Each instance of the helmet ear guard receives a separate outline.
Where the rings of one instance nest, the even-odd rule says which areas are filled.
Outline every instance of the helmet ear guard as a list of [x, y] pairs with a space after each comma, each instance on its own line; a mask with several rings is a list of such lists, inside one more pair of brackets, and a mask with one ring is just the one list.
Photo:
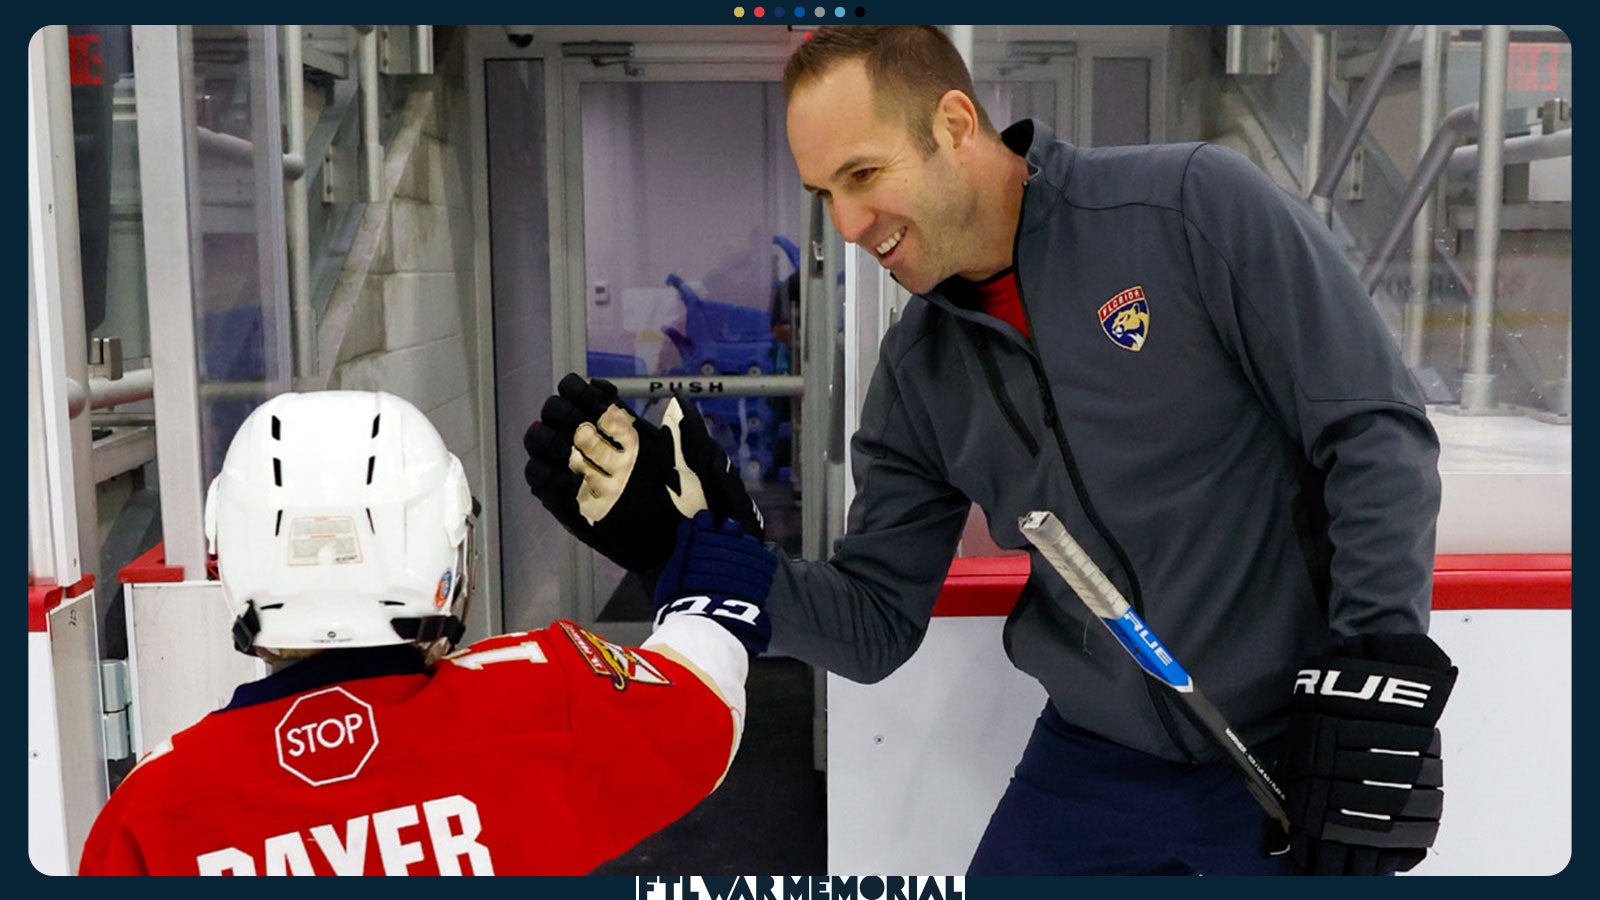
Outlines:
[[273, 658], [318, 649], [415, 643], [435, 654], [448, 651], [464, 634], [475, 560], [473, 520], [479, 509], [459, 459], [449, 452], [434, 427], [416, 407], [395, 396], [379, 392], [325, 391], [274, 396], [255, 410], [238, 429], [220, 473], [208, 488], [204, 520], [208, 549], [215, 553], [224, 595], [234, 615], [233, 643], [240, 652]]

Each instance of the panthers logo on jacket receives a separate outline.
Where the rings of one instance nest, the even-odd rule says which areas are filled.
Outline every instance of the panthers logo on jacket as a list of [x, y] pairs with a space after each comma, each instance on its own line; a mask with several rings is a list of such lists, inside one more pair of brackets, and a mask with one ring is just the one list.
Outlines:
[[1119, 293], [1100, 307], [1098, 314], [1102, 329], [1112, 341], [1122, 348], [1136, 352], [1141, 349], [1148, 335], [1150, 319], [1149, 307], [1142, 286], [1135, 285]]

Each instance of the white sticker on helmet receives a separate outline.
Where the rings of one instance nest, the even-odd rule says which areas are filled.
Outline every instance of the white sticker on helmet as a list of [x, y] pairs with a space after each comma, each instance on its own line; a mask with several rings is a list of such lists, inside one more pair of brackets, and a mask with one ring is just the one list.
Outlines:
[[291, 519], [288, 564], [292, 566], [357, 564], [363, 561], [354, 518], [345, 516], [315, 516]]

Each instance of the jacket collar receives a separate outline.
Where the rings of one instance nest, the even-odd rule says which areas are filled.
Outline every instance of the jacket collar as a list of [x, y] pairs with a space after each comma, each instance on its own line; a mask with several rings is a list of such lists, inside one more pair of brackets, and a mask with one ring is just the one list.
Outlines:
[[[1045, 221], [1059, 199], [1069, 176], [1077, 151], [1074, 146], [1058, 141], [1050, 127], [1036, 119], [1023, 119], [1001, 131], [1001, 140], [1010, 151], [1025, 158], [1029, 170], [1022, 208], [1021, 235], [1025, 235]], [[978, 312], [961, 307], [951, 302], [951, 281], [960, 276], [953, 276], [921, 296], [930, 302], [956, 316], [971, 321], [985, 321]], [[1019, 241], [1018, 256], [1022, 255]]]
[[1036, 119], [1023, 119], [1005, 129], [1001, 134], [1001, 140], [1012, 152], [1024, 157], [1029, 168], [1022, 213], [1021, 232], [1026, 233], [1039, 225], [1050, 215], [1066, 188], [1077, 154], [1077, 147], [1058, 140], [1048, 125]]
[[230, 710], [263, 703], [356, 679], [398, 674], [418, 674], [426, 671], [422, 649], [412, 643], [374, 647], [324, 651], [280, 669], [264, 678], [239, 686], [225, 709]]

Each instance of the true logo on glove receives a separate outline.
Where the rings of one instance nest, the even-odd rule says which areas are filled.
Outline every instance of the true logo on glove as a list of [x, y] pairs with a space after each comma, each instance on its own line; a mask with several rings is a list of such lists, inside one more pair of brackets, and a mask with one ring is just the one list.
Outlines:
[[673, 614], [701, 615], [724, 618], [738, 621], [753, 627], [757, 626], [762, 609], [759, 605], [734, 598], [713, 598], [703, 595], [681, 597], [667, 603], [660, 608], [655, 620], [657, 626], [663, 623], [667, 617]]
[[1368, 675], [1358, 687], [1348, 685], [1341, 687], [1338, 683], [1343, 672], [1337, 669], [1320, 670], [1307, 668], [1299, 671], [1293, 689], [1295, 693], [1362, 700], [1421, 708], [1425, 707], [1431, 691], [1431, 685], [1392, 676]]

